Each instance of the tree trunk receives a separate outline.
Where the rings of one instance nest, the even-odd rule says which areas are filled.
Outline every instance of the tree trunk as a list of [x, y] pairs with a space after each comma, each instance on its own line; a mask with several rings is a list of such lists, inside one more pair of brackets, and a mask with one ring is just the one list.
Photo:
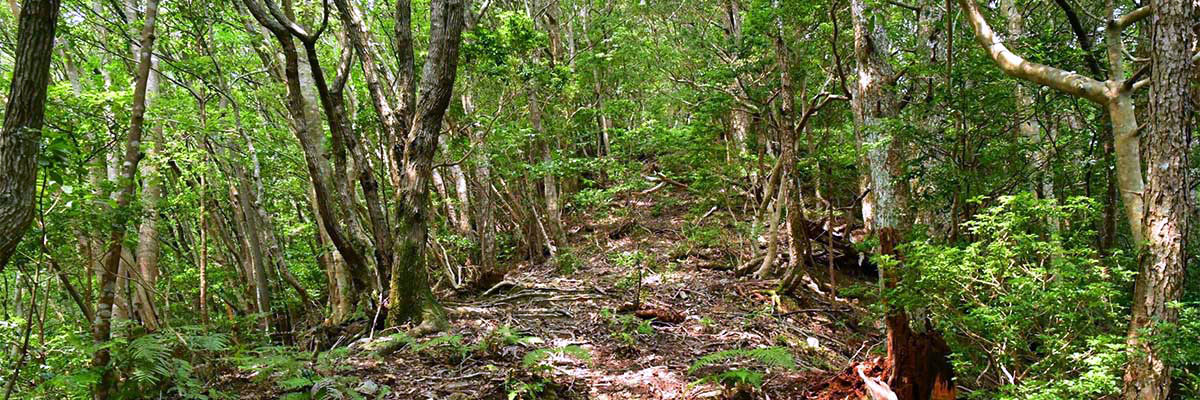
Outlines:
[[27, 0], [20, 13], [13, 73], [6, 108], [3, 129], [0, 133], [0, 273], [4, 269], [33, 218], [35, 184], [37, 173], [37, 157], [43, 123], [46, 97], [55, 31], [60, 5], [60, 0]]
[[[752, 117], [750, 112], [744, 107], [740, 105], [734, 105], [730, 111], [730, 137], [735, 161], [746, 153], [746, 146]], [[740, 46], [742, 41], [742, 19], [739, 0], [725, 0], [726, 39], [735, 46]], [[736, 73], [730, 85], [730, 91], [743, 99], [748, 97], [743, 87], [741, 73]]]
[[453, 178], [455, 198], [457, 201], [457, 208], [459, 213], [458, 220], [456, 227], [460, 234], [469, 236], [471, 233], [471, 221], [469, 193], [466, 175], [461, 165], [456, 164], [448, 167], [450, 171], [451, 178]]
[[[539, 222], [546, 227], [552, 257], [557, 255], [557, 249], [565, 245], [565, 233], [561, 221], [561, 217], [558, 178], [552, 171], [542, 171], [541, 181], [542, 185], [545, 213]], [[536, 151], [540, 154], [540, 162], [546, 167], [552, 165], [554, 158], [551, 144], [554, 140], [543, 130], [542, 118], [543, 114], [536, 87], [536, 82], [530, 82], [527, 89], [528, 99], [529, 117], [533, 130], [537, 136], [535, 140]]]
[[[855, 54], [859, 77], [852, 105], [857, 125], [861, 131], [868, 164], [871, 191], [875, 201], [873, 209], [873, 230], [879, 241], [878, 254], [899, 259], [896, 247], [909, 226], [908, 213], [908, 188], [904, 176], [904, 144], [884, 126], [884, 119], [898, 117], [900, 95], [895, 92], [894, 83], [896, 76], [886, 58], [891, 52], [886, 34], [869, 20], [868, 12], [862, 0], [851, 0], [855, 39]], [[914, 331], [906, 311], [893, 305], [889, 310], [885, 320], [888, 334], [888, 364], [890, 371], [888, 383], [901, 400], [922, 400], [947, 394], [953, 399], [953, 372], [947, 360], [949, 351], [939, 335], [929, 329], [925, 321], [918, 321], [920, 331]], [[880, 268], [880, 278], [888, 289], [898, 285], [898, 275], [894, 269], [903, 267], [899, 264], [890, 268]]]
[[268, 258], [261, 229], [262, 224], [254, 207], [257, 201], [243, 167], [234, 162], [233, 168], [237, 182], [237, 190], [238, 206], [237, 215], [241, 216], [241, 225], [246, 247], [250, 253], [251, 264], [247, 270], [247, 274], [251, 277], [254, 288], [253, 297], [257, 311], [264, 314], [261, 324], [264, 329], [269, 329], [271, 310], [270, 302], [271, 298], [269, 281], [267, 272]]
[[[151, 138], [153, 142], [146, 150], [147, 162], [140, 163], [143, 183], [142, 196], [143, 213], [142, 222], [139, 228], [136, 255], [140, 279], [136, 281], [136, 300], [139, 304], [135, 307], [144, 326], [151, 331], [157, 330], [159, 324], [158, 317], [153, 300], [153, 294], [159, 273], [159, 223], [158, 208], [162, 195], [162, 180], [158, 170], [158, 159], [163, 151], [163, 129], [161, 121], [151, 128]], [[146, 103], [149, 108], [159, 93], [160, 77], [157, 71], [158, 63], [157, 57], [152, 57], [151, 73], [149, 77]]]
[[429, 200], [429, 182], [441, 124], [453, 91], [463, 26], [463, 2], [459, 0], [434, 0], [431, 5], [430, 28], [430, 44], [422, 78], [414, 126], [406, 141], [403, 158], [395, 163], [403, 167], [402, 184], [397, 188], [396, 233], [396, 250], [389, 298], [388, 321], [394, 325], [409, 322], [420, 325], [414, 331], [418, 334], [445, 329], [447, 325], [445, 313], [432, 294], [428, 280], [425, 253], [428, 236]]
[[508, 271], [497, 264], [496, 255], [496, 229], [493, 213], [493, 202], [491, 184], [491, 172], [489, 156], [486, 146], [486, 137], [488, 132], [482, 127], [477, 127], [474, 120], [477, 116], [471, 93], [468, 91], [461, 96], [462, 107], [467, 118], [471, 121], [466, 127], [472, 147], [475, 151], [474, 162], [473, 201], [475, 221], [475, 235], [479, 243], [479, 255], [476, 261], [480, 268], [481, 276], [479, 280], [482, 284], [487, 286], [502, 281], [504, 276]]
[[[1013, 90], [1016, 101], [1016, 114], [1021, 121], [1018, 126], [1019, 136], [1035, 147], [1031, 152], [1029, 163], [1032, 172], [1030, 186], [1031, 191], [1040, 194], [1044, 198], [1053, 198], [1052, 176], [1046, 176], [1049, 168], [1047, 153], [1043, 148], [1041, 136], [1041, 128], [1033, 114], [1034, 99], [1023, 86], [1017, 85]], [[1009, 37], [1018, 38], [1024, 36], [1023, 23], [1023, 17], [1014, 0], [1003, 0], [1000, 4], [1003, 13], [1006, 17]]]
[[101, 277], [100, 292], [93, 329], [93, 339], [97, 347], [93, 355], [92, 366], [101, 370], [101, 375], [94, 392], [95, 400], [108, 400], [116, 386], [116, 375], [110, 364], [111, 355], [110, 350], [106, 345], [111, 337], [111, 323], [117, 276], [121, 258], [123, 238], [129, 217], [124, 209], [129, 206], [135, 187], [134, 177], [137, 171], [146, 105], [145, 101], [153, 47], [155, 39], [155, 30], [158, 8], [158, 0], [148, 0], [146, 6], [133, 98], [132, 109], [122, 172], [122, 182], [126, 184], [117, 194], [117, 213], [111, 229], [109, 244]]
[[[208, 290], [207, 271], [209, 259], [208, 251], [207, 194], [207, 178], [202, 174], [199, 178], [200, 203], [199, 210], [199, 261], [198, 265], [199, 283], [199, 291], [198, 306], [201, 323], [205, 324], [209, 323], [208, 302], [207, 304]], [[206, 164], [208, 160], [206, 155], [204, 159]]]
[[[264, 10], [257, 0], [244, 0], [245, 5], [255, 19], [275, 36], [282, 49], [285, 64], [284, 71], [288, 102], [288, 113], [295, 126], [294, 133], [300, 143], [309, 177], [312, 184], [318, 216], [322, 221], [331, 242], [346, 263], [352, 279], [348, 294], [356, 303], [359, 296], [369, 285], [369, 263], [360, 248], [363, 243], [355, 243], [361, 236], [361, 227], [356, 228], [349, 209], [339, 214], [333, 206], [338, 203], [330, 193], [329, 185], [333, 181], [319, 140], [324, 137], [321, 129], [313, 126], [320, 118], [310, 115], [312, 96], [302, 84], [311, 80], [318, 93], [325, 84], [313, 47], [317, 37], [308, 37], [306, 33], [293, 31], [297, 25], [286, 18], [275, 3], [267, 2], [270, 12]], [[301, 58], [292, 36], [298, 36], [305, 45], [304, 59], [309, 66], [302, 75], [300, 65]], [[328, 110], [331, 106], [329, 97], [322, 97], [322, 107]], [[341, 129], [341, 126], [331, 125], [331, 130]], [[330, 119], [330, 123], [341, 122]]]
[[1194, 21], [1192, 1], [1152, 1], [1155, 12], [1152, 31], [1150, 114], [1151, 126], [1147, 142], [1148, 184], [1144, 193], [1146, 248], [1139, 263], [1139, 272], [1135, 281], [1131, 321], [1126, 342], [1132, 351], [1124, 376], [1124, 399], [1167, 399], [1169, 394], [1171, 378], [1169, 369], [1162, 355], [1142, 335], [1153, 335], [1157, 330], [1156, 324], [1174, 322], [1178, 318], [1177, 311], [1168, 305], [1180, 299], [1185, 273], [1185, 259], [1184, 242], [1189, 213], [1186, 158], [1189, 150], [1187, 141], [1191, 134], [1192, 105], [1189, 90], [1192, 64], [1190, 44], [1191, 26]]

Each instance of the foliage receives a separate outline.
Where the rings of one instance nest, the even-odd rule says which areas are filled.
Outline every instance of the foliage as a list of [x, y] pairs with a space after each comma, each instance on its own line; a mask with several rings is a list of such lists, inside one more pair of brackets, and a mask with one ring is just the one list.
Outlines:
[[1179, 315], [1179, 321], [1174, 323], [1161, 323], [1155, 336], [1150, 339], [1156, 348], [1170, 350], [1163, 352], [1166, 363], [1171, 366], [1174, 384], [1179, 398], [1200, 398], [1200, 303], [1192, 303], [1178, 302], [1170, 305]]
[[568, 345], [559, 347], [535, 349], [529, 352], [522, 358], [521, 365], [530, 375], [525, 379], [510, 379], [505, 382], [508, 400], [523, 399], [539, 399], [556, 385], [549, 374], [551, 370], [548, 359], [555, 356], [568, 356], [578, 360], [587, 362], [591, 360], [591, 355], [588, 350], [577, 345]]
[[929, 316], [935, 329], [943, 333], [953, 352], [952, 362], [960, 378], [983, 386], [972, 395], [982, 397], [1027, 398], [1063, 398], [1102, 397], [1119, 391], [1122, 360], [1126, 289], [1132, 278], [1121, 256], [1098, 258], [1093, 247], [1094, 234], [1091, 230], [1094, 205], [1085, 198], [1066, 198], [1062, 204], [1024, 194], [999, 198], [997, 205], [986, 209], [964, 225], [975, 241], [961, 246], [935, 244], [929, 240], [912, 242], [904, 248], [903, 284], [894, 297], [898, 306]]
[[590, 352], [585, 348], [575, 345], [561, 346], [563, 347], [537, 349], [529, 352], [522, 359], [522, 367], [529, 369], [536, 369], [544, 367], [543, 363], [549, 358], [553, 356], [569, 356], [582, 361], [590, 361], [591, 357]]
[[[773, 368], [794, 369], [796, 364], [791, 352], [785, 347], [766, 347], [751, 349], [735, 349], [720, 351], [703, 356], [692, 363], [688, 370], [689, 374], [700, 374], [702, 382], [715, 382], [730, 387], [748, 386], [757, 388], [762, 386], [765, 371]], [[737, 360], [749, 360], [758, 364], [753, 366], [733, 368], [719, 368], [714, 371], [712, 367], [722, 367]]]

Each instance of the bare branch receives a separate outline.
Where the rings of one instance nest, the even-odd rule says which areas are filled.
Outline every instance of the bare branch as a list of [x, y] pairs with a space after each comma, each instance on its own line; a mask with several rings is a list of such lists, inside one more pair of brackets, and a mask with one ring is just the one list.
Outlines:
[[1149, 6], [1143, 6], [1125, 15], [1118, 18], [1111, 22], [1118, 29], [1124, 29], [1133, 24], [1153, 14], [1153, 9]]
[[1080, 74], [1029, 61], [1009, 50], [997, 36], [983, 16], [974, 0], [959, 0], [959, 4], [966, 14], [971, 25], [974, 29], [976, 38], [1001, 69], [1008, 75], [1023, 79], [1090, 100], [1100, 105], [1108, 102], [1104, 83]]

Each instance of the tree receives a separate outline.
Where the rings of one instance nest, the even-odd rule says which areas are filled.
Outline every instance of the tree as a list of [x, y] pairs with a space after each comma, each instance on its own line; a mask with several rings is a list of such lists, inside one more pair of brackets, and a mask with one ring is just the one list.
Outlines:
[[457, 72], [458, 59], [464, 21], [464, 5], [462, 0], [442, 0], [431, 3], [430, 24], [430, 47], [422, 73], [412, 129], [404, 139], [403, 157], [393, 161], [402, 168], [401, 183], [397, 188], [395, 263], [392, 271], [389, 298], [389, 321], [393, 324], [408, 322], [419, 324], [417, 331], [443, 330], [446, 326], [445, 314], [431, 292], [426, 271], [426, 243], [428, 235], [429, 206], [429, 184], [442, 121], [450, 101]]
[[12, 78], [5, 114], [3, 129], [0, 133], [0, 273], [4, 269], [33, 218], [35, 183], [38, 169], [37, 158], [45, 112], [46, 94], [50, 76], [49, 72], [60, 5], [60, 0], [31, 0], [26, 2], [20, 11], [16, 53]]
[[[867, 164], [871, 203], [863, 205], [863, 217], [879, 241], [877, 253], [900, 264], [904, 258], [896, 249], [913, 222], [908, 214], [909, 190], [905, 177], [905, 148], [907, 144], [885, 124], [887, 119], [897, 117], [900, 110], [900, 97], [894, 85], [899, 76], [885, 58], [892, 52], [888, 38], [882, 27], [873, 21], [863, 0], [851, 0], [855, 41], [855, 57], [858, 67], [858, 83], [851, 102]], [[941, 337], [923, 320], [912, 321], [905, 310], [893, 306], [886, 316], [888, 362], [891, 372], [888, 382], [900, 399], [928, 399], [954, 396], [953, 373], [946, 358], [949, 351]], [[880, 277], [886, 287], [892, 288], [903, 283], [898, 281], [900, 275], [891, 266], [880, 269]]]
[[92, 360], [92, 366], [101, 370], [101, 375], [93, 394], [96, 400], [108, 400], [117, 388], [117, 375], [111, 365], [111, 350], [107, 345], [111, 338], [114, 301], [117, 294], [118, 271], [120, 267], [126, 226], [130, 218], [129, 206], [136, 190], [135, 176], [141, 156], [141, 142], [144, 129], [144, 119], [146, 111], [146, 97], [156, 36], [155, 31], [158, 13], [158, 0], [147, 0], [145, 8], [143, 26], [139, 45], [130, 119], [120, 178], [122, 185], [117, 194], [113, 221], [100, 277], [99, 293], [94, 321], [92, 325], [93, 340], [96, 346]]
[[[1109, 77], [1103, 82], [1075, 73], [1028, 61], [1010, 51], [998, 38], [973, 0], [959, 0], [979, 42], [1005, 73], [1091, 101], [1107, 110], [1116, 146], [1117, 178], [1135, 246], [1146, 251], [1134, 287], [1134, 299], [1127, 344], [1137, 351], [1126, 368], [1124, 395], [1126, 399], [1167, 398], [1170, 376], [1161, 357], [1141, 336], [1158, 321], [1171, 322], [1176, 314], [1167, 305], [1179, 297], [1183, 271], [1182, 243], [1187, 216], [1183, 157], [1187, 152], [1186, 138], [1190, 128], [1190, 105], [1187, 84], [1192, 62], [1188, 47], [1186, 22], [1193, 11], [1189, 2], [1167, 2], [1144, 6], [1118, 18], [1111, 3], [1106, 27]], [[1151, 64], [1126, 77], [1121, 31], [1152, 14], [1154, 38]], [[1148, 169], [1143, 176], [1140, 142], [1132, 92], [1151, 83], [1151, 133], [1147, 141]], [[1148, 70], [1152, 71], [1150, 80], [1141, 79]]]
[[1186, 262], [1184, 242], [1189, 222], [1187, 164], [1188, 145], [1193, 125], [1193, 102], [1189, 90], [1194, 62], [1189, 44], [1195, 19], [1193, 1], [1158, 1], [1150, 3], [1155, 13], [1152, 18], [1151, 53], [1150, 131], [1147, 137], [1147, 184], [1143, 194], [1146, 249], [1139, 261], [1139, 269], [1134, 288], [1132, 311], [1127, 343], [1133, 352], [1125, 371], [1124, 399], [1167, 399], [1171, 390], [1171, 374], [1161, 350], [1144, 337], [1157, 331], [1156, 324], [1176, 322], [1179, 313], [1171, 304], [1181, 298]]

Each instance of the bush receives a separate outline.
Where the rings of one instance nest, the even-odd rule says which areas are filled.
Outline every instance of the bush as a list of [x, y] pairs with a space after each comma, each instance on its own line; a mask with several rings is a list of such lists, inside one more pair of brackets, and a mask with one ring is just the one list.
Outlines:
[[[1096, 398], [1119, 393], [1123, 360], [1122, 354], [1128, 302], [1125, 292], [1131, 280], [1127, 257], [1117, 255], [1101, 259], [1093, 248], [1093, 205], [1085, 198], [1072, 198], [1061, 205], [1025, 194], [1000, 198], [999, 205], [989, 208], [964, 225], [976, 241], [964, 246], [942, 245], [926, 240], [904, 245], [903, 285], [893, 294], [898, 304], [915, 313], [925, 312], [953, 349], [952, 362], [963, 384], [980, 388], [971, 395], [982, 398]], [[1059, 220], [1060, 229], [1053, 229], [1050, 220]]]

